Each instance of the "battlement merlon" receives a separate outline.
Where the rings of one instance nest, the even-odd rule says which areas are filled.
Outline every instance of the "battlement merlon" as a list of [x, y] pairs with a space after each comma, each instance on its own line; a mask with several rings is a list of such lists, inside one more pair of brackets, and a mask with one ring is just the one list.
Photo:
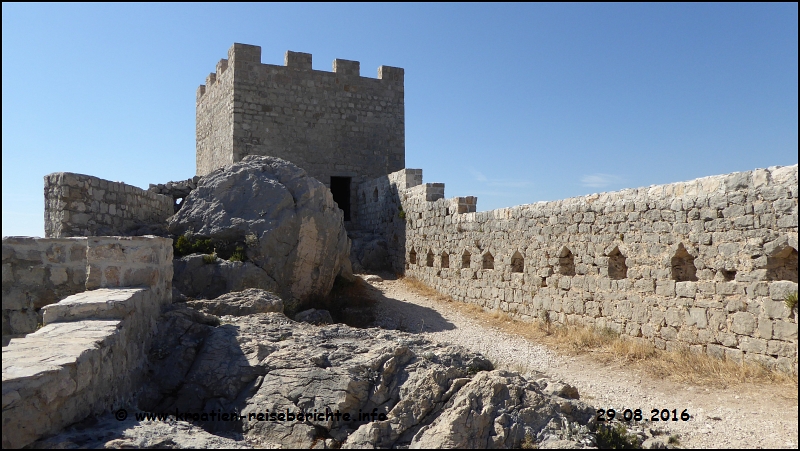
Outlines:
[[[197, 99], [202, 98], [209, 89], [228, 68], [243, 68], [245, 63], [256, 63], [261, 64], [261, 47], [253, 45], [234, 43], [228, 51], [228, 58], [220, 60], [216, 66], [216, 71], [208, 76], [205, 85], [200, 85], [197, 90]], [[284, 58], [284, 67], [297, 70], [312, 71], [312, 54], [300, 52], [286, 51]], [[404, 69], [390, 66], [380, 66], [377, 71], [377, 79], [391, 83], [402, 89], [404, 82]], [[360, 62], [336, 58], [333, 62], [332, 72], [344, 76], [360, 76]]]

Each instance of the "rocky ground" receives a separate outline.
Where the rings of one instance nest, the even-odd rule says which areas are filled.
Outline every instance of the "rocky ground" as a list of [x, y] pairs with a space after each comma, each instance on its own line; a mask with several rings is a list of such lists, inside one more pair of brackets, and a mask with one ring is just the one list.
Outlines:
[[651, 409], [688, 410], [692, 417], [691, 421], [643, 422], [633, 429], [662, 431], [663, 442], [671, 435], [678, 435], [681, 448], [798, 448], [798, 398], [796, 388], [789, 394], [784, 386], [758, 386], [746, 385], [725, 389], [712, 388], [675, 383], [664, 377], [654, 377], [620, 364], [604, 363], [590, 356], [561, 356], [545, 347], [516, 336], [510, 336], [457, 312], [446, 304], [411, 292], [404, 284], [396, 280], [377, 281], [374, 277], [370, 283], [379, 291], [375, 293], [378, 304], [376, 315], [378, 324], [390, 328], [399, 327], [439, 343], [455, 343], [486, 356], [498, 367], [518, 371], [532, 380], [545, 375], [575, 386], [584, 400], [597, 408], [622, 410], [640, 408], [649, 419]]

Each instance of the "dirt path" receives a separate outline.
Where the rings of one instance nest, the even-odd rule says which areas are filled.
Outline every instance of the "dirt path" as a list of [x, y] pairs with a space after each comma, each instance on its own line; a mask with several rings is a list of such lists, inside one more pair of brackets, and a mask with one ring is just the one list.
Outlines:
[[681, 448], [798, 448], [798, 408], [797, 393], [785, 393], [785, 386], [765, 386], [742, 385], [735, 388], [719, 389], [675, 383], [663, 378], [656, 378], [616, 363], [602, 363], [588, 355], [573, 357], [561, 356], [549, 349], [518, 336], [511, 336], [459, 312], [442, 302], [433, 300], [410, 291], [402, 282], [394, 280], [371, 283], [380, 293], [376, 310], [376, 325], [420, 334], [432, 340], [457, 344], [485, 354], [497, 367], [517, 371], [533, 379], [545, 376], [571, 384], [579, 390], [582, 399], [599, 409], [614, 408], [620, 417], [624, 409], [641, 409], [645, 419], [651, 419], [651, 409], [675, 409], [679, 415], [686, 408], [692, 417], [689, 421], [648, 422], [646, 427], [665, 430], [669, 435], [678, 434]]

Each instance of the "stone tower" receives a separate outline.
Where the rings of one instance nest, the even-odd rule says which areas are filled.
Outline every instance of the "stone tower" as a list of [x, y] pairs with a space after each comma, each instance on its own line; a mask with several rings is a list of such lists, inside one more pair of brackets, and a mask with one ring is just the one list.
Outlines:
[[405, 168], [404, 85], [404, 69], [380, 65], [377, 79], [360, 76], [360, 62], [334, 59], [332, 72], [312, 70], [312, 54], [286, 51], [284, 66], [261, 64], [261, 47], [236, 43], [228, 50], [228, 58], [218, 61], [215, 73], [211, 73], [197, 91], [196, 110], [196, 174], [200, 176], [250, 155], [274, 156], [293, 162], [331, 188], [334, 198], [345, 213], [345, 222], [356, 221], [356, 187], [363, 182]]

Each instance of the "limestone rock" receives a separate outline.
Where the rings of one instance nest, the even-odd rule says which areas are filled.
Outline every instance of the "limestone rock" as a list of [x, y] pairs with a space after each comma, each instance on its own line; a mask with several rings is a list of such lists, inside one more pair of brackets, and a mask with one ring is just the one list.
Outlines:
[[268, 291], [260, 289], [251, 288], [242, 291], [230, 292], [209, 301], [205, 300], [188, 301], [187, 305], [207, 314], [219, 316], [227, 315], [240, 316], [258, 313], [279, 312], [283, 313], [283, 301], [276, 295]]
[[213, 299], [223, 294], [250, 288], [255, 288], [272, 291], [277, 291], [278, 284], [263, 270], [251, 262], [235, 262], [219, 259], [210, 264], [205, 262], [203, 255], [195, 254], [173, 260], [173, 285], [179, 292], [188, 297], [203, 299]]
[[343, 225], [343, 214], [334, 201], [328, 188], [292, 163], [273, 157], [247, 156], [241, 161], [213, 171], [200, 180], [196, 189], [189, 194], [179, 212], [169, 219], [169, 231], [177, 236], [191, 230], [195, 235], [210, 238], [217, 243], [234, 243], [244, 245], [247, 259], [266, 272], [278, 285], [277, 289], [290, 311], [312, 296], [328, 294], [345, 261], [349, 258], [350, 244]]
[[[134, 417], [135, 412], [131, 410], [127, 419], [121, 422], [111, 413], [72, 426], [56, 436], [40, 440], [30, 446], [34, 449], [96, 449], [100, 448], [111, 449], [251, 449], [253, 448], [243, 441], [212, 434], [200, 427], [185, 421], [159, 421], [151, 420], [137, 421]], [[261, 443], [263, 447], [276, 447], [276, 444]]]
[[295, 315], [295, 321], [309, 323], [317, 325], [330, 324], [334, 323], [333, 319], [329, 311], [320, 309], [312, 309], [307, 310], [303, 311]]

